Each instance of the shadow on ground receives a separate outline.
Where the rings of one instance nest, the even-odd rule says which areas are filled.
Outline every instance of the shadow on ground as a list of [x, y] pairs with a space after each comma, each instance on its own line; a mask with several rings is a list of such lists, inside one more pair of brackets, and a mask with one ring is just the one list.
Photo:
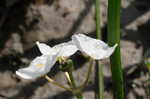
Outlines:
[[[11, 33], [20, 31], [19, 33], [23, 32], [19, 29], [20, 24], [21, 24], [25, 25], [24, 21], [27, 7], [31, 4], [29, 2], [25, 0], [19, 2], [18, 2], [13, 6], [11, 8], [6, 8], [4, 12], [2, 14], [0, 26], [0, 39], [1, 39], [0, 43], [0, 47], [2, 50], [5, 44], [5, 43], [9, 37], [10, 37]], [[20, 69], [20, 65], [27, 65], [21, 61], [20, 58], [24, 57], [29, 59], [33, 59], [35, 57], [41, 55], [38, 53], [40, 53], [36, 46], [32, 48], [27, 50], [22, 54], [16, 55], [12, 55], [4, 56], [0, 58], [0, 70], [1, 72], [10, 71], [15, 72], [19, 67]], [[129, 40], [136, 43], [138, 48], [138, 46], [142, 46], [144, 49], [143, 54], [150, 46], [150, 38], [149, 40], [150, 34], [149, 35], [150, 30], [150, 20], [144, 24], [140, 26], [139, 26], [137, 31], [127, 30], [125, 30], [129, 32], [126, 36], [122, 37], [122, 39]], [[85, 2], [86, 8], [80, 13], [78, 18], [74, 24], [72, 26], [68, 32], [69, 35], [64, 38], [50, 40], [46, 42], [49, 45], [53, 46], [59, 43], [70, 40], [70, 36], [77, 31], [85, 17], [90, 11], [89, 12], [94, 2], [89, 0]], [[7, 99], [18, 99], [23, 97], [24, 99], [32, 97], [32, 96], [37, 88], [47, 83], [47, 81], [40, 79], [37, 80], [37, 81], [29, 83], [21, 88], [18, 94], [15, 95]], [[138, 1], [133, 2], [128, 8], [122, 10], [122, 14], [123, 13], [127, 11], [130, 11], [130, 7], [135, 6], [136, 6], [138, 10], [142, 10], [140, 11], [142, 12], [137, 15], [135, 15], [122, 26], [123, 29], [126, 25], [127, 25], [132, 22], [136, 19], [149, 11], [149, 6], [142, 5], [135, 3], [138, 2], [142, 2], [137, 0]], [[141, 76], [136, 73], [145, 71], [145, 69], [137, 68], [134, 72], [129, 75], [126, 75], [126, 72], [131, 69], [125, 67], [125, 79], [129, 80], [126, 84], [125, 86], [127, 86], [126, 90], [132, 90], [130, 80], [132, 80]], [[87, 60], [79, 54], [78, 52], [76, 56], [72, 56], [72, 58], [75, 62], [75, 69], [78, 69], [82, 67]], [[66, 99], [70, 99], [71, 96], [72, 98], [72, 94], [70, 94], [70, 92], [65, 91], [63, 92], [51, 97], [47, 97], [47, 99], [62, 99], [62, 97]], [[112, 88], [112, 83], [111, 78], [105, 77], [105, 90], [109, 92]], [[94, 84], [90, 84], [84, 91], [87, 91], [94, 90], [98, 87]], [[107, 31], [106, 24], [103, 30], [103, 35], [104, 41], [108, 41], [106, 40], [107, 34], [106, 36]], [[50, 75], [53, 76], [59, 71], [58, 66], [53, 66], [56, 68], [53, 68], [51, 72], [54, 72]], [[143, 99], [139, 95], [135, 92], [136, 99]], [[149, 4], [149, 0], [143, 0], [145, 1], [141, 1], [146, 3], [146, 5]], [[94, 33], [96, 32], [94, 31], [91, 33], [93, 37], [95, 37]], [[25, 28], [30, 29], [30, 26]], [[18, 17], [16, 21], [16, 16], [20, 16]], [[32, 25], [36, 24], [36, 21], [34, 24], [34, 21]], [[126, 91], [127, 95], [129, 91]], [[20, 8], [22, 9], [18, 9], [18, 7]], [[133, 15], [128, 15], [131, 16]], [[5, 17], [4, 19], [2, 18]], [[130, 66], [133, 67], [135, 66]]]

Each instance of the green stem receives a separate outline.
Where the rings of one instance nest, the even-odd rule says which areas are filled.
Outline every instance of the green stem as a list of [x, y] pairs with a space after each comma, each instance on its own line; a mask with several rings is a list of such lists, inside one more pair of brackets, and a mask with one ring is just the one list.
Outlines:
[[64, 89], [72, 92], [72, 90], [71, 89], [64, 86], [58, 83], [49, 77], [50, 76], [45, 75], [45, 77], [48, 81], [49, 82], [56, 86], [57, 86]]
[[76, 85], [72, 72], [72, 70], [69, 70], [68, 72], [71, 83], [71, 86], [74, 94], [77, 98], [78, 99], [83, 99], [81, 90], [80, 89], [78, 90], [76, 86]]
[[70, 71], [68, 72], [70, 79], [72, 88], [76, 88], [75, 80], [74, 80], [73, 76], [72, 71]]
[[99, 74], [98, 80], [99, 84], [98, 82], [99, 89], [98, 91], [99, 93], [98, 98], [100, 99], [104, 99], [104, 79], [103, 72], [103, 68], [102, 63], [101, 65], [99, 61], [96, 61], [96, 62], [98, 69], [98, 76]]
[[87, 75], [85, 81], [84, 80], [83, 84], [80, 84], [82, 85], [78, 88], [82, 89], [88, 84], [89, 80], [92, 70], [92, 68], [94, 60], [92, 59], [90, 59], [90, 65], [89, 66]]
[[110, 46], [112, 46], [117, 43], [118, 45], [114, 53], [110, 58], [111, 66], [112, 75], [114, 90], [114, 99], [124, 99], [124, 94], [123, 79], [122, 66], [121, 62], [120, 49], [120, 4], [121, 0], [108, 0], [108, 42]]
[[65, 71], [65, 75], [69, 83], [70, 88], [72, 89], [72, 93], [78, 98], [76, 99], [82, 99], [82, 90], [79, 89], [76, 85], [76, 83], [73, 76], [73, 69], [74, 65], [72, 60], [67, 60], [66, 64], [63, 66], [67, 68], [62, 69]]
[[101, 20], [100, 13], [100, 0], [95, 0], [95, 9], [96, 23], [96, 37], [97, 39], [101, 39], [101, 28], [100, 30], [101, 27], [100, 22], [101, 24], [100, 20], [101, 22], [100, 18]]
[[[97, 61], [96, 60], [97, 66], [98, 67], [96, 67], [98, 71], [96, 75], [98, 75], [98, 99], [104, 99], [104, 83], [103, 76], [102, 65]], [[96, 14], [95, 12], [96, 16], [96, 35], [97, 39], [101, 39], [101, 24], [100, 26], [101, 22], [100, 9], [100, 0], [95, 0], [95, 8]]]

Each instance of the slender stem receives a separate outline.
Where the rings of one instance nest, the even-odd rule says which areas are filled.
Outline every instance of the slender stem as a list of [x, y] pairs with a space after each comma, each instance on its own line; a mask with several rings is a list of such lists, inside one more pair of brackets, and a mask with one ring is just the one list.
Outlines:
[[72, 93], [78, 98], [76, 99], [82, 99], [82, 90], [79, 89], [76, 85], [73, 75], [73, 69], [74, 65], [72, 61], [73, 60], [68, 60], [66, 66], [68, 66], [70, 67], [65, 70], [65, 72], [66, 70], [65, 75], [69, 83], [70, 88], [72, 89]]
[[100, 0], [95, 0], [95, 9], [96, 23], [96, 35], [97, 39], [101, 39], [101, 28], [100, 30], [101, 27], [100, 22], [101, 24], [101, 20], [99, 19], [101, 19], [100, 14]]
[[72, 71], [70, 71], [68, 72], [69, 76], [71, 82], [72, 88], [76, 88], [76, 84], [73, 76]]
[[[104, 88], [103, 75], [102, 66], [97, 60], [96, 63], [98, 63], [96, 68], [97, 68], [98, 71], [96, 75], [98, 75], [98, 99], [104, 99], [103, 95], [104, 97], [104, 90], [103, 86]], [[100, 26], [101, 22], [100, 9], [100, 0], [95, 0], [95, 4], [96, 18], [96, 35], [97, 39], [101, 39], [101, 24]]]
[[51, 83], [59, 87], [69, 91], [73, 91], [72, 90], [58, 83], [52, 79], [48, 76], [46, 74], [45, 78]]
[[103, 69], [103, 65], [99, 63], [101, 62], [97, 61], [96, 60], [96, 64], [98, 71], [97, 69], [99, 77], [98, 78], [98, 88], [99, 86], [98, 93], [99, 91], [98, 95], [99, 93], [98, 98], [100, 99], [104, 99], [104, 82]]
[[108, 42], [110, 46], [112, 46], [117, 43], [118, 45], [114, 53], [110, 58], [111, 66], [112, 75], [114, 90], [114, 99], [124, 99], [124, 94], [123, 79], [122, 66], [121, 62], [120, 49], [120, 6], [121, 0], [108, 0]]
[[83, 84], [80, 84], [82, 85], [78, 88], [82, 88], [81, 89], [85, 87], [87, 84], [89, 80], [91, 72], [92, 72], [92, 68], [94, 60], [92, 59], [91, 58], [90, 65], [89, 66], [87, 75], [85, 81], [84, 80]]
[[68, 72], [65, 72], [65, 75], [70, 85], [72, 84], [70, 77]]
[[83, 99], [80, 88], [79, 91], [76, 86], [76, 85], [72, 72], [72, 70], [69, 70], [67, 74], [68, 76], [69, 74], [69, 80], [71, 81], [71, 85], [72, 89], [75, 94], [75, 95], [77, 98], [78, 99]]

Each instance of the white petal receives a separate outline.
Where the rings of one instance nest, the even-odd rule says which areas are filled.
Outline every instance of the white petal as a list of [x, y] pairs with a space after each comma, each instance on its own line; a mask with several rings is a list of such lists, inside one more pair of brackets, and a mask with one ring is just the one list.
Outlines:
[[105, 58], [107, 58], [111, 56], [115, 50], [118, 45], [119, 44], [115, 44], [114, 46], [109, 48], [107, 51]]
[[68, 57], [72, 55], [78, 50], [76, 46], [71, 42], [73, 41], [68, 41], [70, 42], [62, 43], [53, 47], [53, 49], [58, 51], [59, 52], [59, 56], [66, 57]]
[[83, 34], [76, 34], [72, 36], [72, 39], [74, 43], [77, 47], [79, 50], [95, 59], [99, 59], [97, 60], [101, 59], [108, 58], [114, 51], [117, 45], [113, 46], [115, 47], [110, 47], [105, 43], [103, 41], [91, 38]]
[[34, 79], [43, 75], [49, 72], [53, 65], [55, 64], [57, 57], [56, 55], [50, 55], [52, 56], [47, 55], [43, 55], [39, 57], [38, 57], [33, 60], [29, 66], [29, 67], [24, 68], [20, 69], [17, 71], [16, 72], [17, 75], [25, 79]]
[[53, 51], [51, 47], [43, 43], [41, 43], [37, 41], [36, 43], [40, 51], [43, 55], [47, 55], [53, 53], [52, 51]]

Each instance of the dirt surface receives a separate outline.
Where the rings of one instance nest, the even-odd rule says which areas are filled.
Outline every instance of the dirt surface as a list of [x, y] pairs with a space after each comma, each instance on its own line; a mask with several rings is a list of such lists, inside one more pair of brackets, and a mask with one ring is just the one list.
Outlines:
[[[91, 0], [45, 0], [46, 2], [35, 1], [31, 0], [1, 0], [0, 3], [0, 79], [0, 99], [75, 99], [70, 92], [66, 91], [55, 86], [47, 82], [44, 78], [40, 78], [36, 80], [24, 80], [15, 75], [15, 71], [18, 69], [28, 65], [32, 59], [41, 54], [37, 48], [35, 44], [36, 41], [44, 42], [51, 46], [53, 46], [59, 43], [70, 40], [71, 35], [75, 33], [84, 33], [95, 37], [95, 19], [94, 2]], [[148, 79], [150, 79], [147, 68], [142, 63], [143, 56], [150, 46], [150, 8], [150, 4], [149, 0], [122, 0], [121, 21], [121, 45], [122, 61], [123, 65], [126, 99], [150, 99], [149, 92], [150, 94], [150, 83]], [[76, 65], [74, 75], [76, 79], [78, 84], [84, 81], [87, 72], [87, 68], [88, 64], [87, 60], [78, 53], [73, 58]], [[105, 60], [101, 62], [104, 64], [105, 84], [105, 95], [106, 99], [112, 99], [112, 84], [109, 60]], [[94, 91], [98, 88], [95, 84], [95, 67], [93, 67], [93, 73], [90, 80], [91, 80], [87, 87], [84, 90], [83, 96], [84, 94], [85, 99], [95, 99], [95, 95]], [[102, 23], [103, 36], [103, 40], [107, 41], [106, 37], [107, 33], [106, 29], [107, 25], [107, 5], [106, 0], [101, 0]], [[63, 72], [59, 72], [57, 67], [53, 68], [50, 74], [55, 80], [63, 84], [66, 84], [66, 80]]]

